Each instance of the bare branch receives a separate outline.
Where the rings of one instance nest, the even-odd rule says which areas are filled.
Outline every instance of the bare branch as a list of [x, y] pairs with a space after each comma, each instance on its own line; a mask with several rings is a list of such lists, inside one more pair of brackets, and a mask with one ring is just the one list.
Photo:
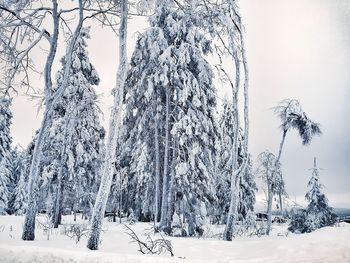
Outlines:
[[[42, 30], [41, 30], [32, 24], [28, 22], [24, 19], [19, 16], [15, 11], [10, 10], [4, 6], [2, 5], [0, 5], [0, 10], [3, 10], [14, 16], [16, 18], [23, 24], [21, 25], [25, 25], [29, 27], [38, 33], [41, 33]], [[44, 36], [48, 41], [52, 40], [50, 38], [50, 35], [48, 31], [44, 30]]]

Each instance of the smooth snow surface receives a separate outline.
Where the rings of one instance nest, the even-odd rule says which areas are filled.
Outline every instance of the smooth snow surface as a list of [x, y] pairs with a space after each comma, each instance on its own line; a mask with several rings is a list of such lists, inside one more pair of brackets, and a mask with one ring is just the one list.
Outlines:
[[[54, 230], [47, 241], [47, 234], [37, 226], [35, 241], [21, 241], [21, 234], [24, 218], [17, 216], [0, 216], [0, 262], [20, 262], [24, 263], [31, 262], [82, 262], [86, 263], [97, 262], [148, 263], [187, 262], [221, 262], [281, 262], [285, 263], [292, 262], [318, 263], [325, 262], [350, 263], [350, 224], [341, 223], [338, 227], [326, 227], [309, 234], [294, 234], [290, 233], [287, 235], [286, 225], [273, 225], [271, 237], [240, 237], [231, 242], [222, 241], [215, 238], [200, 239], [196, 238], [182, 238], [176, 237], [170, 238], [173, 246], [174, 258], [166, 254], [154, 256], [144, 255], [137, 251], [139, 247], [134, 243], [130, 243], [130, 238], [125, 232], [124, 226], [117, 223], [105, 222], [105, 230], [102, 234], [102, 243], [99, 251], [91, 251], [86, 248], [86, 236], [77, 245], [74, 240], [62, 234], [62, 227], [58, 230]], [[145, 234], [151, 231], [152, 225], [147, 223], [137, 223], [131, 227], [143, 241], [147, 238]], [[217, 233], [223, 229], [210, 226], [210, 233]], [[73, 223], [72, 217], [64, 217], [63, 224]], [[44, 215], [37, 218], [42, 222], [46, 221]]]

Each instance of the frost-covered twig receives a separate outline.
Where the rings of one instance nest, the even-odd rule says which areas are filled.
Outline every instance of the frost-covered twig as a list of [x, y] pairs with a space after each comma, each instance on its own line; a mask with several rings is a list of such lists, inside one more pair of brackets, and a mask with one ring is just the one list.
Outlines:
[[75, 239], [75, 242], [78, 243], [81, 239], [83, 236], [87, 236], [90, 230], [89, 229], [86, 224], [72, 224], [64, 227], [64, 234], [72, 239]]
[[128, 226], [124, 224], [124, 226], [126, 229], [125, 233], [128, 234], [132, 241], [130, 242], [137, 243], [139, 248], [139, 250], [137, 250], [143, 254], [154, 254], [158, 255], [167, 252], [169, 252], [171, 256], [174, 256], [173, 249], [172, 245], [170, 240], [165, 239], [163, 235], [160, 233], [161, 238], [157, 239], [152, 239], [151, 235], [148, 233], [145, 241], [141, 240], [133, 230]]

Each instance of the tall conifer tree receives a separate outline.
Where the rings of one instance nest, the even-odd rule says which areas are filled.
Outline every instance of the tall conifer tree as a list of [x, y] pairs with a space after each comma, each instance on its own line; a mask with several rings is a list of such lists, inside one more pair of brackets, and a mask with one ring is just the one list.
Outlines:
[[[197, 28], [195, 20], [181, 11], [173, 9], [170, 5], [160, 5], [155, 14], [150, 20], [151, 28], [139, 36], [131, 62], [131, 68], [128, 74], [125, 98], [126, 110], [123, 134], [127, 135], [124, 145], [128, 155], [130, 172], [129, 189], [129, 200], [134, 200], [133, 207], [140, 207], [136, 210], [153, 215], [157, 168], [161, 167], [161, 218], [160, 227], [171, 231], [173, 213], [181, 214], [187, 224], [187, 233], [193, 236], [196, 228], [201, 226], [207, 205], [214, 200], [213, 174], [214, 170], [214, 146], [216, 135], [214, 118], [215, 114], [216, 101], [215, 97], [216, 91], [213, 84], [213, 74], [210, 66], [203, 56], [210, 51], [209, 43]], [[159, 163], [157, 167], [157, 146], [154, 137], [155, 133], [159, 133]]]
[[8, 202], [10, 198], [10, 193], [8, 188], [9, 186], [11, 174], [11, 169], [10, 171], [12, 156], [12, 152], [11, 148], [12, 138], [10, 134], [10, 129], [12, 114], [10, 110], [11, 100], [6, 96], [2, 95], [0, 98], [0, 213], [6, 213], [8, 206]]

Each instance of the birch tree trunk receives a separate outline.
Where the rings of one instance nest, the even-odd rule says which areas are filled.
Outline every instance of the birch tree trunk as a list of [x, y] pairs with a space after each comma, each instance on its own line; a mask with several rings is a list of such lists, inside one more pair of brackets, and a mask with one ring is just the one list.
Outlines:
[[164, 156], [163, 179], [162, 198], [161, 215], [160, 228], [163, 228], [167, 226], [168, 201], [169, 183], [169, 177], [168, 173], [169, 169], [169, 137], [169, 123], [170, 113], [169, 115], [170, 99], [169, 88], [166, 88], [166, 103], [165, 124], [165, 146]]
[[237, 185], [238, 153], [238, 145], [239, 123], [238, 100], [238, 94], [240, 83], [240, 61], [239, 63], [237, 52], [235, 52], [234, 60], [235, 62], [235, 85], [232, 91], [232, 111], [234, 122], [233, 135], [232, 133], [233, 143], [233, 147], [231, 153], [232, 155], [231, 159], [232, 163], [231, 182], [231, 190], [230, 188], [231, 196], [229, 210], [225, 228], [224, 235], [224, 240], [230, 241], [232, 238], [235, 218], [236, 216], [238, 198], [237, 193]]
[[[238, 196], [237, 185], [239, 181], [238, 179], [245, 170], [246, 165], [248, 160], [248, 149], [249, 127], [249, 107], [248, 109], [249, 101], [248, 91], [249, 87], [249, 75], [246, 55], [244, 34], [241, 30], [241, 20], [238, 14], [236, 15], [239, 17], [240, 33], [240, 42], [242, 59], [244, 71], [244, 126], [243, 151], [243, 155], [245, 157], [240, 167], [238, 169], [238, 141], [234, 141], [234, 145], [233, 154], [235, 154], [232, 159], [236, 163], [233, 163], [233, 170], [231, 178], [231, 195], [230, 206], [228, 215], [227, 222], [224, 233], [224, 240], [231, 241], [234, 230], [234, 226], [237, 216]], [[237, 94], [238, 96], [239, 85], [240, 71], [238, 66], [239, 62], [236, 54], [235, 60], [236, 68], [236, 89], [233, 101], [236, 113], [235, 114], [236, 121], [235, 126], [235, 132], [234, 136], [238, 137], [239, 131], [239, 127], [238, 104], [237, 106], [238, 101]], [[232, 37], [231, 39], [231, 45], [234, 45]], [[236, 137], [235, 140], [239, 140]]]
[[33, 158], [31, 164], [29, 178], [29, 183], [28, 198], [27, 209], [24, 222], [22, 237], [23, 240], [35, 240], [35, 221], [37, 210], [37, 202], [39, 174], [41, 155], [42, 150], [43, 146], [44, 136], [45, 131], [48, 129], [49, 123], [48, 113], [48, 109], [45, 109], [44, 116], [41, 125], [34, 148], [33, 154]]
[[117, 80], [116, 89], [114, 95], [114, 105], [111, 112], [109, 127], [109, 132], [106, 145], [104, 157], [104, 161], [102, 165], [102, 177], [91, 220], [91, 230], [87, 245], [88, 248], [92, 250], [97, 250], [99, 245], [99, 241], [102, 227], [102, 223], [110, 190], [115, 167], [116, 153], [116, 149], [119, 133], [121, 120], [122, 104], [124, 89], [124, 84], [127, 72], [127, 52], [126, 47], [127, 29], [128, 7], [128, 0], [121, 0], [121, 18], [119, 30], [119, 66], [117, 74]]
[[61, 86], [59, 88], [51, 97], [52, 89], [51, 74], [52, 66], [56, 52], [58, 35], [59, 19], [57, 8], [57, 1], [53, 0], [53, 8], [52, 15], [53, 19], [54, 31], [52, 38], [50, 40], [50, 49], [45, 68], [45, 85], [46, 107], [44, 111], [44, 114], [41, 125], [34, 148], [29, 177], [29, 185], [27, 209], [23, 228], [22, 239], [25, 240], [35, 240], [35, 220], [37, 209], [37, 194], [42, 150], [45, 136], [49, 128], [51, 116], [53, 112], [53, 107], [61, 96], [68, 84], [69, 71], [72, 61], [72, 53], [83, 23], [83, 4], [82, 0], [79, 0], [79, 22], [74, 32], [66, 54], [67, 61]]

